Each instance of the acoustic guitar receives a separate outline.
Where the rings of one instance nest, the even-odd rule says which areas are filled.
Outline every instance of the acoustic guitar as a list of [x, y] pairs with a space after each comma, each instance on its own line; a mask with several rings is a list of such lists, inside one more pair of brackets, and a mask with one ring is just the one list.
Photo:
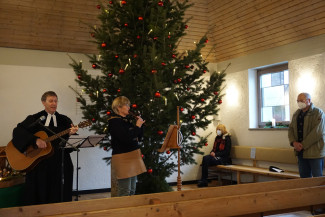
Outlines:
[[[24, 153], [21, 153], [13, 144], [11, 140], [6, 147], [6, 155], [9, 163], [11, 167], [15, 170], [24, 172], [32, 169], [42, 160], [49, 157], [53, 154], [53, 150], [52, 146], [50, 142], [64, 135], [69, 133], [70, 129], [68, 129], [52, 136], [48, 137], [47, 133], [43, 131], [40, 131], [34, 134], [36, 136], [43, 140], [47, 143], [47, 147], [43, 149], [44, 148], [35, 148], [35, 145], [29, 145]], [[82, 128], [92, 125], [91, 121], [84, 121], [78, 124], [78, 128]]]

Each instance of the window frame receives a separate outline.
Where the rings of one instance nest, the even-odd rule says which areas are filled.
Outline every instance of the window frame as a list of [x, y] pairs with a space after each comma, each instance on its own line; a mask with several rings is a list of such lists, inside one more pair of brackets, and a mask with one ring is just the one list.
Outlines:
[[[288, 63], [281, 64], [264, 67], [257, 69], [256, 74], [257, 72], [257, 78], [256, 83], [257, 81], [257, 94], [258, 104], [257, 102], [258, 110], [258, 126], [259, 128], [263, 128], [265, 127], [267, 122], [262, 122], [261, 112], [262, 110], [262, 98], [260, 82], [261, 76], [266, 74], [280, 72], [287, 70], [289, 70], [288, 65]], [[282, 125], [283, 124], [289, 125], [290, 121], [282, 121]], [[290, 89], [290, 79], [288, 85]], [[290, 103], [289, 101], [289, 105], [290, 107]]]

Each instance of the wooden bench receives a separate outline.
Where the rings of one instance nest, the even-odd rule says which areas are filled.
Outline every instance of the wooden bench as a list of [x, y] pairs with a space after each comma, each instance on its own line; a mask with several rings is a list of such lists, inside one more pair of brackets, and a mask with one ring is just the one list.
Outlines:
[[66, 216], [82, 217], [83, 216], [95, 216], [99, 217], [109, 216], [120, 217], [143, 216], [165, 217], [166, 216], [177, 217], [181, 216], [186, 217], [199, 216], [203, 217], [214, 216], [224, 217], [229, 216], [254, 217], [288, 212], [302, 210], [311, 210], [315, 207], [325, 207], [325, 177], [317, 177], [319, 178], [299, 179], [273, 181], [262, 183], [258, 183], [205, 188], [182, 191], [151, 194], [91, 200], [30, 206], [7, 208], [0, 209], [0, 216], [12, 217]]
[[[219, 180], [222, 175], [218, 173], [221, 173], [226, 171], [231, 172], [231, 177], [233, 172], [235, 172], [237, 177], [237, 183], [240, 184], [241, 182], [241, 174], [246, 173], [253, 174], [253, 182], [256, 182], [256, 177], [259, 175], [274, 177], [279, 178], [290, 179], [299, 178], [299, 172], [285, 170], [284, 172], [273, 172], [269, 170], [269, 166], [276, 166], [282, 169], [282, 166], [290, 165], [292, 168], [294, 164], [294, 166], [298, 169], [297, 159], [292, 148], [274, 148], [260, 147], [238, 146], [233, 146], [231, 152], [231, 157], [233, 161], [233, 165], [220, 165], [209, 167], [209, 170], [213, 170], [217, 172]], [[244, 166], [244, 163], [249, 164]]]

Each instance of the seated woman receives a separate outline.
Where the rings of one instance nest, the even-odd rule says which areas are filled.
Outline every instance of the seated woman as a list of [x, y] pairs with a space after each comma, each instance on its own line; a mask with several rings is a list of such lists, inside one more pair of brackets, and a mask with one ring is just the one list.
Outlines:
[[207, 182], [208, 174], [208, 168], [209, 166], [220, 165], [227, 165], [232, 163], [230, 156], [231, 144], [230, 134], [227, 131], [225, 126], [221, 124], [219, 124], [216, 129], [217, 136], [216, 136], [212, 151], [211, 151], [209, 155], [204, 156], [202, 162], [202, 175], [201, 179], [198, 184], [198, 187], [207, 187], [208, 185], [208, 180]]

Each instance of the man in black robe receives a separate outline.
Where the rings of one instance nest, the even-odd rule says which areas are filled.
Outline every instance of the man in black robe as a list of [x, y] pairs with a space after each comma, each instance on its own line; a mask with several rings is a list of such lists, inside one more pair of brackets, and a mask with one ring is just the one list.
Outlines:
[[[23, 205], [30, 205], [50, 203], [69, 201], [72, 201], [72, 192], [73, 166], [70, 155], [71, 149], [61, 148], [66, 144], [59, 138], [52, 141], [51, 144], [54, 151], [54, 154], [49, 157], [42, 160], [32, 169], [26, 173], [25, 191], [23, 201]], [[30, 115], [13, 130], [13, 136], [12, 143], [22, 153], [26, 150], [28, 146], [32, 145], [36, 148], [46, 148], [47, 145], [45, 141], [34, 135], [36, 133], [40, 131], [45, 131], [49, 137], [54, 134], [41, 125], [47, 126], [51, 130], [57, 134], [70, 128], [69, 133], [62, 136], [66, 141], [69, 137], [69, 135], [76, 133], [78, 129], [78, 127], [73, 126], [71, 119], [64, 115], [60, 114], [56, 111], [58, 100], [56, 93], [52, 91], [48, 91], [43, 94], [41, 100], [44, 106], [44, 110], [35, 114]], [[64, 167], [61, 166], [62, 160], [62, 151], [64, 158]], [[62, 183], [62, 168], [64, 172], [64, 183]], [[61, 183], [63, 187], [63, 196], [61, 196]], [[37, 123], [39, 120], [40, 124]]]

